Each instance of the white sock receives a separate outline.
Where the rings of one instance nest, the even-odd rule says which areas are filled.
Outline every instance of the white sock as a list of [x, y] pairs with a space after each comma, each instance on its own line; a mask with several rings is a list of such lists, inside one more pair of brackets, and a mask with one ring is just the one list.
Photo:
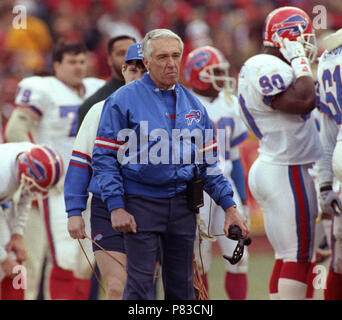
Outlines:
[[279, 278], [278, 285], [278, 293], [281, 300], [303, 300], [306, 298], [307, 284], [296, 280], [285, 278]]

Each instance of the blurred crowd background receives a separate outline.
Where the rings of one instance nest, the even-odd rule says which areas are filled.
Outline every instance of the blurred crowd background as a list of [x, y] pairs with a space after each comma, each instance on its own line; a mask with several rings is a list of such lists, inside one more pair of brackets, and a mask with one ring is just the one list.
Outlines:
[[[125, 34], [133, 35], [138, 41], [142, 39], [145, 33], [154, 28], [168, 28], [180, 35], [185, 43], [184, 58], [190, 50], [203, 45], [211, 45], [221, 50], [231, 64], [230, 73], [236, 77], [244, 61], [261, 50], [262, 42], [262, 31], [265, 18], [269, 12], [278, 7], [286, 5], [292, 5], [302, 8], [314, 19], [315, 15], [313, 8], [317, 5], [324, 5], [327, 10], [327, 30], [315, 30], [318, 38], [329, 30], [335, 30], [342, 27], [342, 1], [329, 0], [176, 0], [0, 0], [0, 111], [2, 126], [12, 111], [17, 82], [24, 77], [36, 74], [42, 75], [51, 73], [51, 51], [53, 44], [62, 39], [69, 41], [84, 41], [89, 49], [90, 62], [89, 75], [107, 79], [110, 75], [106, 57], [106, 45], [109, 37]], [[16, 6], [24, 6], [27, 14], [26, 29], [14, 28], [13, 22], [18, 13], [13, 10]]]

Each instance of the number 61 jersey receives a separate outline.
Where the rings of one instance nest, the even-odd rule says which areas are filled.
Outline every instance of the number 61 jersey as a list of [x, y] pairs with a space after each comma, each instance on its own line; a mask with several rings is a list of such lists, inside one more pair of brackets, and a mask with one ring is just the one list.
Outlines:
[[297, 165], [316, 162], [322, 156], [322, 148], [314, 120], [309, 114], [305, 115], [299, 115], [286, 113], [272, 107], [271, 102], [272, 97], [286, 90], [295, 80], [295, 76], [291, 66], [275, 56], [266, 54], [259, 54], [248, 59], [242, 67], [239, 75], [238, 90], [238, 95], [240, 106], [240, 113], [245, 123], [256, 136], [259, 140], [259, 158], [264, 161], [282, 165]]
[[77, 131], [78, 119], [78, 109], [85, 99], [94, 93], [100, 87], [106, 82], [96, 78], [87, 78], [83, 79], [85, 94], [83, 97], [78, 96], [74, 91], [63, 82], [52, 76], [44, 77], [34, 76], [23, 79], [18, 85], [17, 93], [15, 103], [18, 105], [29, 108], [39, 116], [38, 122], [31, 132], [35, 143], [50, 145], [59, 151], [63, 159], [64, 168], [68, 167], [72, 149]]
[[317, 90], [319, 101], [318, 108], [337, 124], [335, 125], [339, 130], [339, 135], [338, 140], [342, 140], [342, 69], [342, 46], [341, 46], [331, 52], [325, 51], [320, 58], [317, 72], [318, 86]]

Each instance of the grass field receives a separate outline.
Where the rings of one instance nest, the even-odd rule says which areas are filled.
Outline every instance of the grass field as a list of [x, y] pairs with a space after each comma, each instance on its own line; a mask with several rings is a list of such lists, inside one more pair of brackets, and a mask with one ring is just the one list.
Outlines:
[[[274, 257], [272, 249], [265, 236], [258, 236], [253, 238], [254, 241], [249, 250], [248, 283], [248, 287], [247, 300], [269, 300], [268, 289], [269, 278], [273, 267]], [[209, 295], [211, 300], [228, 300], [224, 287], [225, 261], [219, 254], [218, 250], [214, 250], [215, 254], [208, 276], [209, 286]], [[317, 289], [314, 293], [314, 300], [323, 300], [323, 290]], [[329, 259], [322, 264], [327, 272], [329, 264]]]
[[[273, 253], [259, 253], [255, 255], [250, 255], [248, 277], [248, 287], [247, 300], [263, 300], [268, 299], [268, 279], [272, 270], [273, 262]], [[208, 276], [209, 286], [209, 291], [210, 299], [215, 300], [226, 300], [227, 296], [224, 287], [225, 263], [224, 259], [217, 255], [213, 262]]]
[[[273, 269], [274, 256], [273, 251], [265, 235], [260, 235], [252, 237], [253, 241], [249, 249], [248, 283], [247, 300], [269, 300], [268, 288], [269, 278]], [[225, 261], [220, 254], [218, 247], [214, 245], [213, 250], [214, 257], [212, 261], [211, 268], [208, 274], [209, 290], [209, 300], [228, 300], [224, 287], [225, 267]], [[314, 291], [314, 300], [323, 300], [323, 291], [319, 289]], [[158, 299], [163, 299], [162, 286], [159, 281]], [[329, 260], [327, 260], [323, 265], [328, 271]]]

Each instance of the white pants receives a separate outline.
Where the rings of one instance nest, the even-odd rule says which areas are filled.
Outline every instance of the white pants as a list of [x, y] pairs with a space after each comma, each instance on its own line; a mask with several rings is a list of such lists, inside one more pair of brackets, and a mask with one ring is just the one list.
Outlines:
[[[27, 270], [27, 290], [25, 290], [25, 300], [36, 299], [38, 293], [44, 260], [46, 259], [46, 268], [44, 278], [44, 298], [48, 300], [50, 296], [47, 289], [49, 285], [49, 274], [52, 267], [57, 266], [63, 269], [73, 271], [76, 278], [83, 279], [88, 279], [91, 275], [91, 269], [77, 240], [71, 238], [67, 229], [68, 218], [66, 213], [63, 192], [54, 189], [50, 189], [48, 200], [39, 201], [39, 208], [33, 206], [25, 229], [24, 240], [25, 247], [27, 250], [27, 260], [23, 263]], [[95, 260], [92, 250], [91, 242], [88, 239], [80, 240], [91, 263], [94, 264]], [[90, 235], [90, 225], [89, 206], [83, 214], [87, 234]]]
[[[52, 257], [52, 261], [59, 267], [66, 270], [72, 270], [77, 278], [86, 279], [90, 277], [91, 273], [91, 269], [77, 240], [70, 237], [67, 229], [68, 219], [66, 211], [63, 192], [57, 192], [53, 189], [51, 190], [48, 202], [49, 204], [49, 213], [45, 212], [45, 220]], [[82, 244], [91, 262], [94, 263], [94, 256], [92, 250], [92, 246], [90, 240], [84, 240]], [[90, 212], [89, 207], [83, 213], [83, 217], [86, 227], [86, 233], [90, 236]]]
[[[232, 256], [234, 250], [238, 242], [227, 238], [223, 235], [223, 230], [225, 218], [225, 213], [221, 206], [218, 206], [205, 191], [204, 194], [204, 206], [200, 210], [200, 216], [206, 223], [209, 227], [209, 233], [212, 235], [222, 234], [216, 237], [218, 243], [221, 250], [222, 255]], [[195, 244], [195, 253], [198, 267], [206, 273], [209, 271], [212, 260], [212, 242], [206, 239], [203, 239], [199, 248], [199, 242], [198, 235], [197, 233]], [[232, 273], [247, 273], [248, 267], [248, 252], [247, 247], [244, 247], [244, 254], [241, 260], [235, 265], [230, 264], [227, 260], [222, 258], [226, 264], [226, 270]], [[234, 200], [240, 213], [242, 212], [242, 204], [235, 187], [234, 183], [230, 180], [234, 193]]]
[[315, 221], [318, 214], [317, 197], [314, 183], [308, 171], [311, 165], [291, 166], [270, 164], [257, 159], [250, 168], [248, 181], [251, 192], [263, 211], [265, 232], [275, 252], [275, 258], [285, 261], [302, 262], [310, 262], [313, 254], [315, 227]]

